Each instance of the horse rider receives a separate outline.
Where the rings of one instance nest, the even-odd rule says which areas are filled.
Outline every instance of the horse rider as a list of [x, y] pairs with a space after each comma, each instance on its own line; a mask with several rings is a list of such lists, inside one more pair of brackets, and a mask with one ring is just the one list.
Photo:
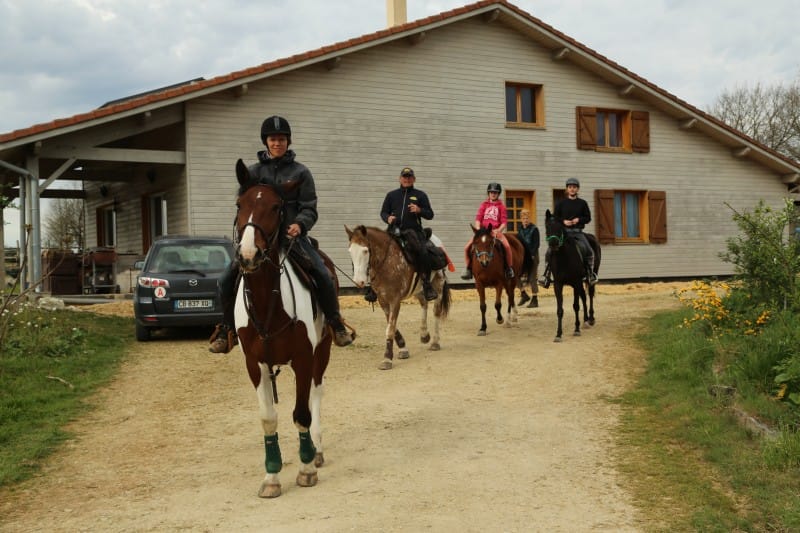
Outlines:
[[[578, 196], [580, 185], [578, 178], [571, 177], [566, 180], [566, 196], [555, 206], [553, 215], [556, 220], [562, 221], [566, 232], [575, 242], [583, 260], [587, 283], [591, 285], [597, 284], [598, 278], [594, 270], [594, 251], [586, 236], [583, 232], [583, 228], [591, 221], [591, 212], [587, 202]], [[549, 287], [552, 281], [550, 277], [550, 249], [548, 248], [545, 258], [545, 271], [539, 283], [545, 288]]]
[[[504, 202], [498, 198], [503, 189], [499, 183], [492, 182], [487, 185], [487, 199], [482, 202], [479, 207], [472, 225], [475, 229], [486, 228], [491, 225], [494, 238], [501, 242], [505, 251], [505, 275], [508, 280], [514, 278], [514, 274], [511, 248], [504, 233], [507, 225], [507, 210]], [[466, 245], [464, 249], [466, 268], [461, 278], [465, 280], [472, 279], [470, 247], [471, 249], [472, 239]]]
[[[415, 187], [416, 178], [414, 170], [409, 167], [403, 167], [398, 178], [400, 187], [387, 193], [381, 207], [380, 216], [383, 221], [388, 224], [388, 231], [401, 240], [405, 250], [413, 259], [413, 266], [418, 273], [422, 283], [424, 296], [427, 301], [435, 300], [438, 296], [431, 283], [432, 259], [428, 251], [428, 237], [423, 229], [422, 219], [429, 220], [433, 219], [434, 213], [427, 194], [423, 191]], [[368, 301], [375, 301], [377, 297], [370, 287], [365, 297]]]
[[[313, 176], [308, 168], [296, 160], [295, 152], [289, 149], [291, 142], [291, 126], [285, 118], [271, 115], [262, 122], [260, 133], [261, 140], [267, 149], [257, 152], [258, 163], [251, 165], [248, 170], [252, 179], [264, 184], [275, 185], [302, 179], [303, 183], [285, 198], [285, 233], [295, 250], [310, 260], [311, 266], [308, 272], [316, 284], [318, 301], [334, 336], [334, 343], [338, 346], [348, 346], [354, 339], [345, 327], [340, 314], [337, 294], [332, 276], [307, 234], [318, 220], [317, 197]], [[228, 353], [238, 341], [235, 334], [233, 312], [238, 276], [238, 263], [234, 261], [218, 282], [223, 312], [223, 322], [217, 326], [211, 338], [209, 349], [212, 353]]]

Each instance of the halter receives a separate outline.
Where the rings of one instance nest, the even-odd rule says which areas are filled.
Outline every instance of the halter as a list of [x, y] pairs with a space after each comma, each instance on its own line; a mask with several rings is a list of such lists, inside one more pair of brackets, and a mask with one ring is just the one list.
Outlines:
[[491, 262], [494, 256], [495, 246], [496, 248], [497, 238], [492, 234], [492, 242], [489, 251], [478, 251], [475, 244], [475, 240], [473, 237], [472, 247], [471, 247], [476, 259], [480, 262], [482, 257], [486, 256], [486, 262]]
[[546, 236], [545, 240], [550, 241], [557, 241], [558, 247], [559, 248], [563, 246], [565, 238], [565, 235], [563, 231], [558, 235], [554, 235], [556, 234]]

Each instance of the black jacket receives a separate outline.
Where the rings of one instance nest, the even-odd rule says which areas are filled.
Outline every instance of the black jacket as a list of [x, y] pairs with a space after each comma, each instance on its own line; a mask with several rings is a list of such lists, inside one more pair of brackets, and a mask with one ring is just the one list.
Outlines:
[[591, 213], [587, 202], [578, 196], [574, 200], [567, 197], [559, 202], [556, 206], [553, 213], [557, 220], [570, 220], [574, 218], [579, 218], [579, 223], [569, 229], [583, 229], [591, 220]]
[[250, 175], [262, 183], [276, 185], [304, 178], [303, 184], [286, 198], [286, 224], [298, 223], [305, 235], [312, 228], [318, 219], [317, 198], [314, 179], [309, 169], [304, 165], [295, 160], [295, 152], [289, 150], [280, 158], [269, 158], [267, 151], [259, 151], [257, 155], [259, 162], [249, 167]]
[[[389, 192], [386, 196], [383, 203], [380, 214], [382, 220], [388, 224], [388, 216], [393, 215], [399, 220], [395, 223], [402, 229], [413, 229], [421, 231], [422, 227], [421, 219], [431, 220], [435, 216], [426, 193], [413, 187], [406, 188], [399, 188]], [[416, 214], [410, 212], [408, 206], [413, 203], [417, 205], [421, 208], [420, 213]]]

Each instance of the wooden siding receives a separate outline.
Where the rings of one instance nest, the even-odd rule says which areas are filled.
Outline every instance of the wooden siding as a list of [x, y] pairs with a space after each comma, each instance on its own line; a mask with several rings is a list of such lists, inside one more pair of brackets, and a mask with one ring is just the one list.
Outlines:
[[[680, 130], [676, 121], [634, 99], [619, 96], [617, 88], [565, 61], [551, 61], [550, 52], [503, 26], [470, 19], [433, 30], [415, 47], [403, 40], [344, 56], [338, 68], [309, 67], [253, 84], [242, 98], [227, 92], [190, 101], [186, 104], [187, 174], [185, 213], [189, 233], [230, 235], [236, 188], [233, 165], [240, 156], [248, 163], [255, 163], [260, 123], [267, 115], [280, 114], [290, 120], [294, 131], [292, 147], [314, 174], [318, 189], [320, 221], [312, 231], [337, 264], [349, 273], [350, 265], [343, 225], [383, 225], [377, 214], [386, 191], [396, 187], [400, 167], [410, 164], [418, 174], [417, 185], [428, 193], [437, 216], [428, 224], [444, 241], [452, 258], [461, 267], [463, 245], [471, 235], [469, 225], [490, 181], [500, 181], [505, 189], [536, 190], [536, 224], [542, 227], [545, 210], [551, 207], [553, 189], [561, 188], [567, 176], [580, 177], [583, 196], [592, 206], [595, 188], [666, 191], [669, 239], [666, 244], [604, 246], [602, 279], [730, 274], [731, 266], [719, 260], [726, 238], [737, 231], [725, 202], [737, 209], [749, 209], [760, 199], [779, 206], [786, 192], [778, 177], [750, 161], [735, 159], [727, 148], [694, 131]], [[575, 107], [592, 106], [650, 112], [650, 153], [628, 154], [581, 151], [576, 148]], [[544, 129], [505, 128], [504, 83], [509, 80], [543, 85], [547, 123]], [[351, 284], [340, 274], [342, 285]]]

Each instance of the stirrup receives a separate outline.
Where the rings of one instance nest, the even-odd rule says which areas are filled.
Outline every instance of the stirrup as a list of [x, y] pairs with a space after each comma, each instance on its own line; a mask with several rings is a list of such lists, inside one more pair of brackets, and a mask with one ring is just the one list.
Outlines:
[[368, 302], [373, 303], [377, 301], [378, 297], [374, 290], [373, 290], [371, 286], [369, 288], [368, 286], [364, 295], [364, 299]]
[[513, 269], [514, 268], [509, 266], [509, 267], [506, 268], [505, 273], [505, 277], [508, 279], [513, 279], [515, 276], [515, 274]]
[[471, 269], [469, 269], [469, 268], [465, 270], [460, 277], [464, 280], [469, 280], [473, 278], [473, 275]]
[[340, 347], [345, 347], [352, 343], [356, 337], [355, 329], [350, 326], [341, 318], [334, 320], [328, 322], [332, 335], [334, 344]]

